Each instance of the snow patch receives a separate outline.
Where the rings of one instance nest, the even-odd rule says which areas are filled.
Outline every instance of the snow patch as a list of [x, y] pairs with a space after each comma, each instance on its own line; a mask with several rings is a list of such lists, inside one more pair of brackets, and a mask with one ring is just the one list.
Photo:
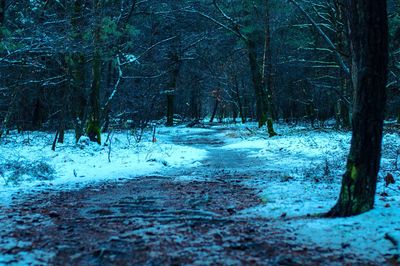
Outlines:
[[[90, 183], [111, 180], [125, 179], [145, 175], [156, 174], [168, 168], [199, 166], [201, 160], [207, 156], [206, 150], [180, 145], [175, 145], [169, 140], [171, 134], [181, 134], [179, 130], [168, 132], [168, 136], [157, 132], [157, 142], [152, 142], [152, 132], [146, 133], [142, 142], [136, 143], [133, 136], [129, 131], [113, 133], [112, 137], [104, 146], [88, 141], [87, 137], [82, 137], [76, 145], [73, 132], [67, 132], [64, 144], [58, 144], [55, 151], [50, 150], [54, 135], [50, 133], [40, 132], [25, 134], [12, 133], [1, 140], [0, 153], [4, 155], [0, 159], [0, 186], [0, 196], [2, 203], [8, 202], [16, 192], [26, 192], [36, 190], [40, 191], [47, 188], [56, 189], [63, 189], [78, 188]], [[47, 171], [40, 171], [40, 167], [48, 166]]]

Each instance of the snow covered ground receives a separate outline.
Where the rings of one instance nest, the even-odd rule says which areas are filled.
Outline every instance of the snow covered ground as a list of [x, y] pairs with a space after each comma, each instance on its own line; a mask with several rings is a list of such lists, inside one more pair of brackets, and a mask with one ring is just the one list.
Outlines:
[[385, 133], [383, 144], [382, 165], [379, 178], [375, 209], [358, 217], [334, 219], [317, 218], [319, 214], [326, 213], [335, 203], [340, 189], [341, 175], [344, 171], [351, 136], [350, 132], [339, 132], [328, 129], [313, 130], [302, 127], [289, 127], [285, 125], [277, 125], [277, 131], [282, 135], [272, 138], [264, 138], [262, 132], [252, 127], [247, 130], [242, 127], [240, 131], [233, 129], [228, 135], [232, 136], [236, 135], [224, 149], [236, 149], [251, 150], [248, 156], [259, 158], [259, 168], [266, 172], [263, 176], [249, 180], [248, 185], [259, 190], [259, 194], [264, 204], [242, 212], [244, 216], [260, 216], [275, 219], [289, 231], [293, 237], [293, 242], [301, 246], [311, 242], [323, 247], [329, 247], [337, 249], [344, 253], [359, 254], [374, 261], [378, 258], [383, 259], [397, 258], [399, 251], [397, 242], [400, 241], [400, 187], [397, 183], [385, 187], [383, 177], [390, 173], [397, 180], [400, 176], [398, 165], [398, 159], [400, 147], [400, 137], [398, 133]]
[[[166, 130], [160, 130], [156, 135], [156, 142], [152, 142], [152, 132], [146, 132], [141, 142], [137, 143], [133, 134], [128, 131], [111, 133], [109, 141], [100, 146], [83, 137], [76, 145], [73, 132], [67, 132], [64, 144], [58, 144], [55, 151], [51, 150], [54, 134], [41, 132], [18, 134], [14, 132], [1, 139], [0, 146], [0, 202], [7, 203], [16, 193], [20, 193], [44, 189], [62, 189], [79, 188], [88, 183], [129, 178], [142, 175], [158, 175], [167, 168], [176, 167], [197, 166], [207, 153], [205, 150], [174, 144], [169, 140], [173, 132]], [[107, 135], [102, 135], [103, 141], [107, 140]]]
[[[333, 248], [345, 254], [359, 254], [373, 261], [393, 258], [397, 259], [400, 237], [400, 185], [396, 183], [385, 187], [383, 178], [390, 172], [397, 181], [400, 176], [399, 164], [400, 144], [400, 134], [386, 131], [383, 144], [382, 167], [380, 174], [375, 209], [365, 214], [350, 218], [331, 219], [319, 218], [319, 214], [325, 213], [334, 205], [339, 193], [341, 177], [344, 170], [351, 136], [350, 132], [342, 132], [331, 129], [313, 129], [299, 126], [277, 125], [276, 130], [280, 135], [273, 138], [266, 137], [266, 132], [260, 130], [253, 124], [242, 125], [216, 126], [207, 129], [191, 129], [183, 127], [167, 128], [159, 128], [156, 135], [157, 142], [152, 142], [151, 132], [147, 132], [140, 143], [136, 143], [132, 132], [117, 132], [112, 135], [111, 142], [101, 146], [85, 141], [75, 145], [72, 132], [68, 132], [65, 143], [58, 145], [55, 153], [50, 149], [55, 134], [43, 133], [35, 133], [20, 135], [13, 133], [0, 141], [0, 198], [2, 203], [6, 203], [19, 192], [46, 189], [62, 189], [79, 188], [90, 182], [124, 179], [142, 175], [161, 175], [173, 168], [194, 168], [198, 174], [185, 176], [185, 180], [202, 179], [201, 172], [208, 168], [200, 162], [208, 156], [207, 148], [219, 153], [238, 151], [248, 156], [253, 164], [238, 171], [252, 177], [245, 180], [246, 184], [259, 192], [262, 204], [256, 207], [242, 211], [239, 215], [245, 217], [259, 217], [272, 218], [278, 226], [285, 229], [294, 243], [301, 248], [313, 243], [323, 247]], [[174, 144], [173, 139], [179, 136], [187, 137], [208, 133], [210, 139], [222, 140], [225, 144], [210, 147], [206, 143], [198, 144], [194, 147], [184, 142], [180, 145]]]

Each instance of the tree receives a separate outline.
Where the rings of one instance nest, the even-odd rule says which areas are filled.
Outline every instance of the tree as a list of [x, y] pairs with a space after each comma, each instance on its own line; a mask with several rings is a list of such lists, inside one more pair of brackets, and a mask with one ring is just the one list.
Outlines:
[[94, 3], [95, 25], [94, 34], [93, 38], [94, 46], [92, 69], [92, 82], [89, 99], [90, 105], [90, 112], [88, 124], [87, 129], [87, 134], [91, 141], [101, 144], [100, 106], [101, 72], [102, 62], [102, 58], [100, 53], [101, 29], [101, 18], [102, 0], [95, 0]]
[[[82, 49], [75, 48], [68, 56], [68, 61], [69, 65], [68, 68], [70, 84], [69, 84], [72, 90], [70, 98], [71, 98], [71, 109], [75, 130], [75, 136], [77, 142], [80, 138], [84, 133], [84, 128], [86, 121], [86, 112], [87, 98], [85, 90], [85, 55]], [[71, 5], [71, 14], [72, 38], [74, 43], [73, 47], [83, 47], [83, 39], [84, 31], [80, 22], [83, 15], [83, 7], [84, 2], [81, 0], [74, 0]]]
[[5, 9], [6, 5], [5, 0], [0, 0], [0, 30], [1, 28], [2, 27], [4, 23], [5, 13]]
[[387, 7], [386, 1], [366, 0], [348, 0], [349, 19], [352, 65], [352, 81], [355, 90], [352, 123], [353, 131], [350, 152], [348, 156], [346, 172], [343, 176], [340, 195], [337, 203], [327, 215], [335, 217], [356, 215], [368, 211], [373, 208], [376, 189], [377, 177], [380, 165], [381, 149], [384, 114], [386, 99], [386, 87], [388, 67], [388, 30]]

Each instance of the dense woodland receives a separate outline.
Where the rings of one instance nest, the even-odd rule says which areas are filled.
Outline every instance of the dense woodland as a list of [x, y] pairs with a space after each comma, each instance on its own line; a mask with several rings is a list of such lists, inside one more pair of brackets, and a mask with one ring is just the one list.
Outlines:
[[[188, 121], [211, 120], [220, 121], [228, 119], [243, 123], [249, 120], [258, 121], [261, 126], [268, 122], [270, 134], [273, 135], [273, 121], [282, 120], [290, 122], [306, 121], [316, 126], [334, 122], [338, 128], [349, 128], [353, 93], [350, 77], [350, 52], [345, 4], [343, 0], [297, 1], [264, 0], [256, 1], [144, 1], [106, 0], [46, 1], [2, 0], [0, 6], [1, 47], [0, 72], [0, 107], [1, 135], [16, 127], [19, 131], [51, 129], [59, 131], [62, 142], [64, 129], [75, 129], [77, 139], [86, 132], [99, 143], [98, 130], [108, 131], [109, 127], [141, 127], [151, 120], [165, 119], [166, 125], [173, 125], [173, 118]], [[389, 0], [390, 44], [387, 119], [399, 118], [400, 50], [400, 2]]]

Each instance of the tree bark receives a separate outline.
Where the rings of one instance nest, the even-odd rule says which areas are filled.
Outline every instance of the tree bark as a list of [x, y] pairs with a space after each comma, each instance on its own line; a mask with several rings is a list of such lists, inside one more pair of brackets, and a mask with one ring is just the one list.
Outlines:
[[356, 215], [368, 211], [373, 208], [376, 189], [377, 177], [380, 165], [381, 149], [384, 113], [386, 98], [386, 90], [388, 59], [388, 36], [387, 3], [382, 0], [348, 0], [349, 6], [349, 19], [352, 60], [352, 80], [355, 91], [352, 124], [353, 132], [350, 151], [347, 162], [347, 169], [343, 177], [340, 195], [337, 203], [327, 215], [334, 217]]
[[237, 78], [235, 75], [234, 79], [235, 85], [235, 91], [236, 99], [238, 106], [239, 113], [241, 120], [242, 124], [245, 124], [246, 122], [246, 118], [243, 110], [243, 106], [240, 94], [238, 80], [237, 82]]
[[[70, 85], [72, 89], [70, 100], [71, 111], [75, 129], [75, 138], [77, 143], [80, 138], [84, 133], [84, 126], [86, 122], [87, 114], [87, 94], [85, 88], [85, 55], [78, 48], [77, 50], [68, 55], [68, 57], [66, 60], [68, 63], [68, 73], [71, 78]], [[82, 8], [83, 4], [82, 0], [75, 0], [72, 4], [72, 12], [71, 23], [73, 28], [73, 32], [74, 40], [79, 47], [83, 39], [83, 35], [82, 31], [80, 27], [80, 21], [82, 14]]]
[[[0, 29], [4, 24], [5, 19], [5, 15], [6, 1], [5, 0], [0, 0]], [[1, 32], [0, 34], [0, 41], [1, 39]]]
[[174, 119], [173, 121], [174, 115], [174, 99], [175, 97], [174, 92], [170, 92], [172, 93], [167, 93], [167, 119], [166, 126], [169, 127], [173, 127], [174, 125]]
[[[1, 44], [3, 37], [3, 29], [5, 18], [5, 0], [0, 0], [0, 44]], [[2, 123], [0, 130], [0, 138], [2, 137], [7, 129], [7, 126], [9, 118], [10, 111], [8, 111]]]
[[259, 127], [264, 126], [267, 120], [265, 110], [265, 103], [266, 95], [263, 86], [262, 77], [260, 69], [258, 65], [257, 58], [256, 44], [253, 40], [249, 39], [247, 42], [247, 46], [250, 68], [252, 77], [252, 81], [254, 89], [256, 101], [256, 116], [258, 123]]
[[168, 87], [169, 87], [167, 94], [167, 119], [166, 126], [171, 128], [174, 124], [173, 118], [174, 116], [174, 104], [175, 94], [177, 87], [177, 83], [180, 67], [180, 61], [179, 56], [177, 51], [175, 51], [170, 54], [170, 59], [172, 62], [173, 69], [172, 70]]
[[90, 114], [88, 123], [86, 131], [88, 136], [92, 142], [96, 142], [101, 145], [101, 133], [100, 116], [101, 112], [100, 107], [100, 98], [101, 76], [101, 70], [102, 62], [100, 50], [101, 18], [100, 19], [101, 7], [101, 0], [95, 0], [95, 7], [96, 22], [94, 36], [94, 51], [92, 69], [92, 82], [89, 103], [90, 101]]

